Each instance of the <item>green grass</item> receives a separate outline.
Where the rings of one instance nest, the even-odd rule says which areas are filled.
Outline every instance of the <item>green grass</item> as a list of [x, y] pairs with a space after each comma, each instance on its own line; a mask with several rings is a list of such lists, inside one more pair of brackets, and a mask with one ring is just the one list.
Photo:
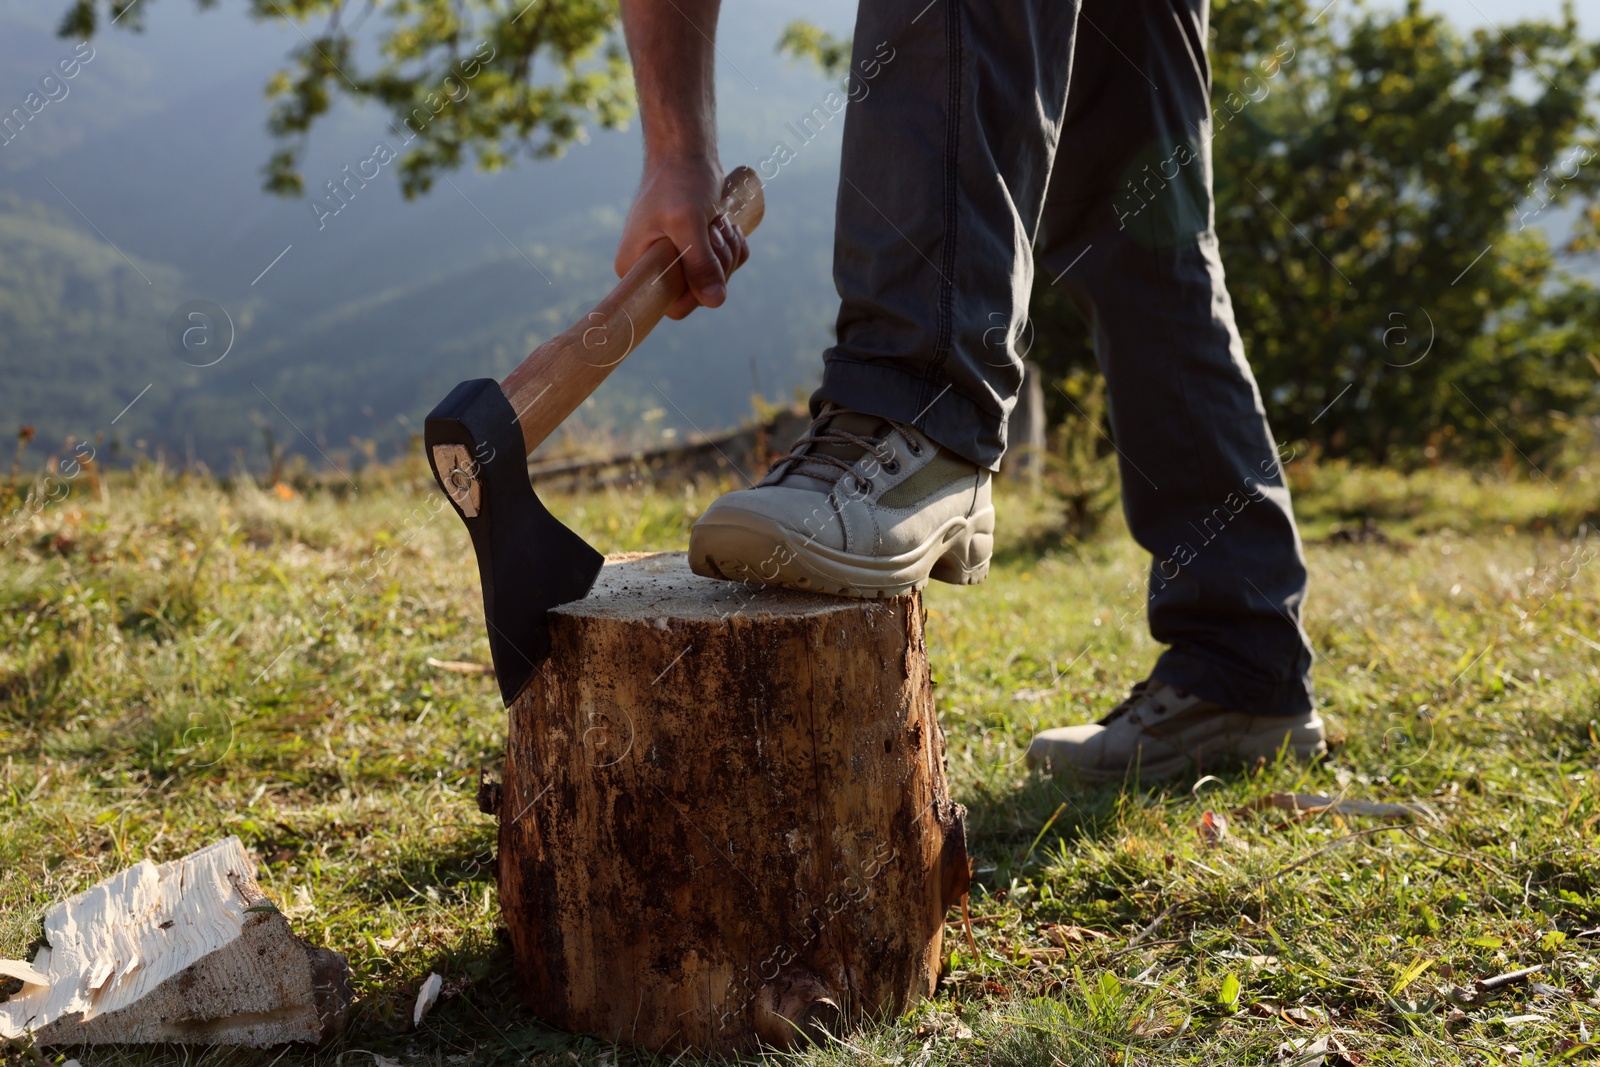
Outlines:
[[[793, 1059], [804, 1063], [1033, 1066], [1270, 1063], [1285, 1040], [1331, 1035], [1352, 1064], [1547, 1063], [1593, 1055], [1582, 1043], [1600, 1027], [1600, 570], [1571, 539], [1600, 497], [1581, 471], [1559, 482], [1438, 470], [1408, 476], [1300, 461], [1290, 464], [1314, 579], [1307, 615], [1325, 717], [1348, 740], [1321, 765], [1270, 764], [1223, 780], [1069, 790], [1028, 776], [1019, 757], [1034, 728], [1096, 718], [1146, 672], [1158, 651], [1140, 617], [1144, 557], [1111, 513], [1096, 534], [1057, 531], [1055, 497], [1003, 493], [998, 567], [984, 586], [928, 590], [928, 631], [953, 787], [969, 810], [974, 950], [959, 920], [946, 929], [947, 969], [935, 1001]], [[409, 1064], [667, 1061], [548, 1030], [515, 1002], [490, 868], [495, 826], [473, 803], [479, 769], [498, 766], [505, 715], [490, 680], [431, 669], [426, 658], [486, 661], [476, 574], [464, 533], [415, 465], [279, 494], [146, 470], [42, 509], [0, 553], [0, 956], [24, 955], [47, 905], [144, 856], [164, 861], [233, 832], [259, 857], [263, 883], [301, 934], [349, 956], [359, 997], [350, 1035], [324, 1050], [75, 1049], [85, 1063], [373, 1063], [366, 1050]], [[677, 548], [717, 485], [675, 493], [619, 490], [553, 501], [555, 512], [607, 550]], [[1229, 843], [1207, 849], [1196, 832], [1200, 816], [1286, 789], [1427, 802], [1442, 814], [1438, 826], [1261, 811], [1232, 818]], [[1454, 1018], [1437, 989], [1536, 963], [1542, 980]], [[431, 970], [452, 990], [418, 1031], [408, 1028], [414, 991]], [[1388, 537], [1327, 538], [1372, 517]]]

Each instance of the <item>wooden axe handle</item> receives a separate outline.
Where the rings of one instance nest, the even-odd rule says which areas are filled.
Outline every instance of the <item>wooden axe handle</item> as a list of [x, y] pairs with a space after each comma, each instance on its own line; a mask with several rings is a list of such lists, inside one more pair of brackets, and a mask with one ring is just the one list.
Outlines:
[[[531, 454], [607, 377], [643, 340], [687, 288], [678, 250], [667, 238], [656, 241], [611, 292], [574, 326], [538, 347], [501, 382], [501, 389], [517, 414], [527, 453]], [[765, 211], [761, 183], [754, 170], [742, 165], [726, 176], [720, 209], [748, 236], [759, 224]]]

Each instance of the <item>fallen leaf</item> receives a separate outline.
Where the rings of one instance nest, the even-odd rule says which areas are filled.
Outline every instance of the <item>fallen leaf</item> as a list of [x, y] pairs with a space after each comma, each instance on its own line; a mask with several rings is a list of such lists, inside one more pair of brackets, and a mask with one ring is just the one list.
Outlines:
[[1233, 959], [1247, 962], [1255, 969], [1269, 968], [1277, 966], [1279, 962], [1279, 957], [1275, 955], [1250, 954], [1230, 950], [1216, 954], [1221, 958]]
[[1285, 1042], [1278, 1047], [1275, 1058], [1280, 1063], [1293, 1067], [1322, 1067], [1329, 1047], [1330, 1038], [1328, 1034], [1314, 1039], [1298, 1038]]
[[48, 988], [52, 982], [50, 978], [24, 961], [7, 959], [0, 959], [0, 975], [18, 979], [26, 985], [32, 985]]
[[1020, 954], [1031, 960], [1041, 959], [1054, 962], [1063, 959], [1066, 955], [1066, 948], [1051, 946], [1049, 947], [1040, 947], [1024, 948], [1020, 950]]
[[1227, 835], [1227, 818], [1221, 814], [1207, 809], [1202, 815], [1197, 830], [1198, 834], [1204, 847], [1211, 848], [1220, 845]]
[[1361, 1056], [1344, 1045], [1336, 1034], [1330, 1035], [1328, 1056], [1325, 1062], [1326, 1067], [1359, 1067], [1363, 1062]]
[[443, 983], [442, 977], [436, 973], [430, 973], [418, 992], [413, 1012], [413, 1025], [418, 1026], [437, 1000]]
[[1066, 924], [1045, 923], [1040, 925], [1039, 930], [1052, 943], [1063, 948], [1084, 944], [1092, 940], [1108, 940], [1110, 935], [1103, 932], [1079, 926]]
[[918, 1025], [914, 1035], [920, 1038], [940, 1037], [950, 1040], [969, 1040], [974, 1036], [972, 1031], [957, 1014], [946, 1012], [933, 1012], [926, 1016]]

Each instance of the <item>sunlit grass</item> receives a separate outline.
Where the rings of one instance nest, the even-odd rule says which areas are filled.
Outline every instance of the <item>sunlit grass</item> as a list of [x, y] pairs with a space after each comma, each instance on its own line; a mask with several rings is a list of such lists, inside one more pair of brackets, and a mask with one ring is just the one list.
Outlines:
[[[1216, 782], [1081, 789], [1030, 778], [1019, 757], [1034, 728], [1097, 718], [1146, 672], [1157, 652], [1140, 614], [1145, 558], [1112, 515], [1085, 541], [1056, 530], [1057, 498], [1003, 489], [1000, 563], [984, 586], [928, 590], [928, 631], [953, 786], [969, 810], [974, 943], [958, 921], [947, 928], [948, 970], [934, 1002], [800, 1058], [817, 1062], [1017, 1065], [1271, 1062], [1285, 1040], [1332, 1035], [1357, 1063], [1549, 1062], [1600, 1024], [1600, 848], [1600, 726], [1600, 546], [1574, 540], [1600, 494], [1581, 472], [1561, 479], [1370, 471], [1291, 462], [1314, 580], [1307, 613], [1325, 716], [1347, 742], [1319, 767], [1274, 764]], [[306, 481], [293, 491], [179, 478], [151, 469], [43, 508], [0, 553], [0, 956], [25, 954], [44, 906], [139, 858], [168, 859], [235, 832], [260, 860], [263, 883], [302, 934], [349, 956], [360, 997], [351, 1035], [330, 1049], [292, 1051], [276, 1062], [369, 1062], [368, 1049], [408, 1064], [599, 1060], [609, 1047], [547, 1030], [515, 1002], [491, 872], [495, 825], [472, 801], [480, 769], [498, 766], [505, 718], [491, 680], [434, 670], [427, 659], [487, 661], [475, 565], [464, 533], [418, 466], [369, 472], [357, 491]], [[676, 492], [619, 488], [547, 501], [558, 515], [607, 551], [683, 547], [689, 525], [720, 487], [702, 483]], [[1372, 820], [1248, 813], [1232, 819], [1233, 845], [1206, 849], [1195, 832], [1199, 816], [1286, 789], [1428, 802], [1442, 822], [1379, 831]], [[1542, 981], [1453, 1019], [1437, 988], [1539, 962]], [[127, 1049], [83, 1053], [84, 1063], [272, 1063], [277, 1054]], [[432, 970], [466, 984], [413, 1033], [408, 1014], [418, 982]], [[1347, 834], [1374, 830], [1320, 855]]]

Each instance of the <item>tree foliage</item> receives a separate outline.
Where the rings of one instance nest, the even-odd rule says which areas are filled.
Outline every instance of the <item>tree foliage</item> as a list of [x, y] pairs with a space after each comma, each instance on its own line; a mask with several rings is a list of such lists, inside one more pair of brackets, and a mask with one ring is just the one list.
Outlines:
[[[626, 55], [617, 34], [617, 0], [395, 0], [348, 3], [344, 0], [240, 0], [257, 21], [291, 21], [304, 41], [266, 85], [272, 106], [267, 125], [280, 142], [263, 169], [265, 189], [294, 197], [305, 192], [300, 164], [310, 132], [339, 97], [378, 103], [391, 112], [394, 132], [407, 145], [400, 161], [402, 188], [408, 198], [429, 190], [438, 174], [460, 168], [469, 154], [481, 169], [497, 170], [519, 152], [535, 158], [551, 158], [585, 136], [585, 123], [618, 128], [631, 116], [635, 101]], [[139, 30], [151, 0], [74, 0], [59, 29], [62, 36], [89, 37], [106, 19], [120, 29]], [[200, 9], [215, 7], [221, 0], [194, 0]]]
[[[1464, 35], [1414, 2], [1402, 11], [1371, 11], [1347, 5], [1320, 19], [1321, 2], [1234, 0], [1213, 6], [1216, 223], [1238, 322], [1278, 436], [1312, 441], [1330, 453], [1390, 462], [1447, 456], [1471, 460], [1523, 453], [1541, 462], [1559, 461], [1571, 446], [1593, 448], [1599, 374], [1600, 290], [1562, 269], [1565, 259], [1593, 246], [1600, 159], [1591, 82], [1600, 63], [1600, 46], [1580, 38], [1570, 7], [1561, 23], [1528, 22]], [[1055, 378], [1081, 378], [1093, 360], [1067, 299], [1040, 277], [1034, 298], [1035, 355]], [[1587, 224], [1553, 248], [1540, 226], [1566, 230], [1559, 207], [1588, 201]], [[1295, 52], [1269, 80], [1261, 63], [1285, 42]]]
[[809, 60], [830, 78], [841, 76], [848, 71], [851, 59], [852, 39], [835, 36], [806, 21], [797, 20], [788, 24], [781, 33], [777, 48], [778, 52], [799, 60]]

